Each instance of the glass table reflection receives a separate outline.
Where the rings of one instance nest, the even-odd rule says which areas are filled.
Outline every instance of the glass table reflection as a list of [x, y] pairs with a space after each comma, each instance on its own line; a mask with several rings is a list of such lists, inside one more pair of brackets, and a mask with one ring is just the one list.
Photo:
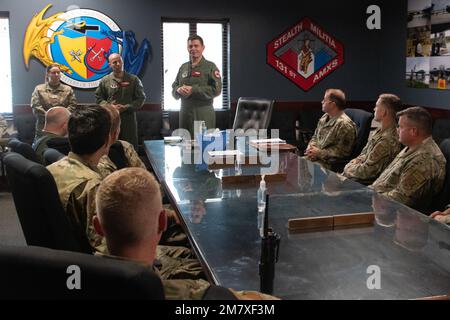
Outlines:
[[[259, 267], [261, 240], [259, 233], [256, 196], [259, 183], [255, 179], [238, 183], [224, 183], [224, 177], [236, 175], [245, 176], [282, 172], [285, 178], [267, 183], [270, 196], [269, 215], [269, 224], [281, 237], [279, 260], [276, 266], [273, 295], [286, 299], [410, 299], [450, 294], [450, 229], [443, 225], [409, 208], [378, 195], [369, 188], [342, 177], [292, 153], [264, 154], [264, 165], [233, 164], [217, 169], [209, 169], [205, 163], [193, 163], [196, 150], [180, 145], [170, 145], [160, 141], [145, 141], [146, 152], [157, 177], [167, 191], [173, 205], [181, 217], [192, 243], [212, 282], [238, 290], [260, 290]], [[373, 226], [357, 228], [299, 233], [288, 232], [287, 223], [290, 218], [313, 217], [373, 211], [375, 219]], [[380, 288], [372, 288], [370, 283], [374, 265], [380, 273]], [[239, 147], [246, 154], [259, 155], [258, 151], [243, 143]]]

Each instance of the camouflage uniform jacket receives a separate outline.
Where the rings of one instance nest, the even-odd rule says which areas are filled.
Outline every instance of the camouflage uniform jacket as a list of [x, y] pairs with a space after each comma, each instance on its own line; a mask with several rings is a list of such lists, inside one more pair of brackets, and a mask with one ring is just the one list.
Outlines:
[[377, 192], [385, 195], [390, 198], [416, 209], [420, 209], [427, 208], [431, 203], [433, 198], [442, 188], [445, 176], [445, 169], [446, 161], [440, 149], [430, 136], [422, 142], [422, 144], [413, 149], [408, 147], [404, 148], [371, 186]]
[[[145, 166], [132, 145], [125, 141], [117, 140], [122, 144], [127, 162], [129, 167], [139, 167], [145, 169], [147, 168]], [[104, 155], [100, 160], [98, 166], [98, 170], [103, 178], [104, 178], [118, 169], [116, 166], [108, 156], [109, 155]]]
[[[200, 279], [196, 280], [186, 279], [173, 279], [167, 280], [161, 279], [166, 299], [171, 300], [201, 300], [210, 286], [210, 283], [204, 280]], [[128, 259], [121, 257], [106, 254], [96, 253], [96, 255], [112, 259], [132, 261], [142, 265], [147, 266], [161, 278], [160, 272], [158, 268], [155, 264], [151, 266], [142, 262]]]
[[356, 126], [352, 120], [343, 112], [331, 118], [328, 114], [324, 114], [320, 119], [314, 134], [309, 143], [308, 147], [313, 146], [317, 147], [319, 151], [317, 159], [324, 164], [327, 164], [327, 160], [331, 158], [339, 159], [349, 157], [353, 149], [356, 138]]
[[116, 79], [113, 73], [103, 77], [95, 92], [96, 102], [101, 105], [110, 104], [122, 104], [127, 108], [120, 113], [121, 123], [121, 129], [120, 138], [129, 142], [137, 148], [138, 143], [137, 128], [136, 111], [142, 107], [145, 101], [146, 97], [142, 83], [140, 79], [134, 75], [124, 72], [123, 79]]
[[8, 126], [7, 122], [6, 121], [0, 113], [0, 137], [1, 137], [6, 133]]
[[31, 103], [31, 107], [34, 113], [37, 118], [36, 127], [36, 133], [39, 137], [45, 122], [45, 115], [46, 111], [53, 107], [60, 106], [68, 108], [72, 112], [76, 108], [77, 104], [75, 96], [73, 89], [69, 86], [62, 84], [55, 88], [51, 87], [48, 83], [44, 83], [36, 86], [32, 94]]
[[402, 147], [398, 139], [397, 131], [395, 126], [382, 130], [381, 128], [377, 129], [373, 135], [369, 140], [359, 156], [355, 159], [356, 163], [348, 163], [344, 169], [343, 175], [365, 184], [372, 184], [384, 170], [392, 161], [400, 151]]
[[104, 252], [106, 248], [103, 237], [97, 234], [93, 227], [92, 218], [96, 214], [95, 199], [96, 193], [102, 178], [97, 169], [85, 163], [83, 159], [74, 153], [70, 152], [68, 156], [46, 167], [54, 177], [57, 187], [62, 205], [69, 217], [85, 231], [92, 246], [97, 251]]

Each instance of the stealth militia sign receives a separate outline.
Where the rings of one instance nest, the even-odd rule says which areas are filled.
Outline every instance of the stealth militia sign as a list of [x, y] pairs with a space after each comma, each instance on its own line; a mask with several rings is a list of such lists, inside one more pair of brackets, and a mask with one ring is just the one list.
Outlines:
[[337, 68], [343, 64], [344, 60], [343, 45], [315, 23], [308, 18], [304, 18], [267, 44], [267, 63], [301, 88], [307, 91]]

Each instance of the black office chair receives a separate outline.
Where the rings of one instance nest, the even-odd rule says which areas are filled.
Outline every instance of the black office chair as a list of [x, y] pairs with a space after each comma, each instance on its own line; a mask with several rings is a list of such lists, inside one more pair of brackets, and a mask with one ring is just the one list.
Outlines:
[[344, 110], [347, 115], [355, 124], [357, 129], [355, 142], [352, 153], [348, 158], [342, 159], [334, 159], [330, 160], [331, 166], [331, 170], [335, 172], [342, 172], [343, 169], [348, 162], [359, 155], [364, 147], [367, 143], [371, 128], [371, 124], [373, 119], [373, 114], [369, 112], [359, 109], [353, 109], [349, 108]]
[[438, 145], [445, 139], [450, 137], [450, 119], [448, 118], [439, 118], [434, 121], [433, 126], [432, 134], [433, 138]]
[[27, 159], [37, 163], [41, 163], [41, 162], [30, 144], [21, 141], [16, 138], [13, 138], [8, 141], [8, 146], [11, 150], [12, 151], [20, 154], [26, 158]]
[[35, 135], [36, 118], [32, 112], [24, 114], [15, 114], [13, 122], [14, 126], [17, 130], [17, 138], [21, 141], [27, 143], [31, 145], [34, 139]]
[[13, 196], [16, 209], [19, 219], [27, 244], [63, 250], [92, 253], [92, 249], [87, 238], [85, 231], [74, 221], [70, 220], [61, 204], [57, 188], [53, 177], [47, 169], [43, 166], [27, 159], [21, 155], [14, 152], [8, 152], [3, 159], [6, 169], [7, 177]]
[[364, 147], [367, 143], [371, 128], [371, 124], [374, 116], [372, 113], [359, 109], [348, 108], [343, 111], [352, 119], [352, 121], [356, 124], [357, 130], [356, 139], [352, 154], [350, 159], [357, 157], [361, 152]]
[[433, 202], [433, 209], [429, 212], [437, 210], [443, 211], [446, 205], [450, 203], [450, 137], [441, 142], [439, 146], [447, 161], [446, 166], [446, 175], [442, 191], [437, 195]]
[[259, 130], [260, 129], [268, 129], [271, 120], [274, 102], [274, 100], [263, 99], [257, 98], [247, 98], [241, 97], [238, 101], [237, 106], [236, 113], [233, 125], [233, 130], [241, 129], [244, 131], [251, 129]]
[[43, 155], [44, 161], [44, 165], [47, 166], [57, 161], [58, 161], [64, 157], [66, 156], [57, 150], [52, 148], [48, 148], [44, 151]]
[[157, 300], [165, 299], [163, 287], [160, 278], [150, 268], [133, 262], [99, 257], [85, 254], [31, 246], [27, 247], [12, 247], [0, 246], [0, 299], [119, 299], [134, 299]]
[[135, 150], [141, 155], [145, 155], [144, 144], [142, 143], [146, 140], [158, 140], [162, 139], [163, 119], [162, 110], [141, 110], [136, 113], [137, 120], [138, 134], [138, 150]]

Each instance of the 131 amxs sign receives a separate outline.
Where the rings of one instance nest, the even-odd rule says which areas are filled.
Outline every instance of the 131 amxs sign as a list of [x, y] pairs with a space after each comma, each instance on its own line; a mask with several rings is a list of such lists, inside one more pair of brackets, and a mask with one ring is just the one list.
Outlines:
[[304, 18], [267, 44], [267, 62], [278, 71], [301, 88], [306, 91], [308, 90], [344, 63], [344, 58], [343, 47], [340, 42], [308, 18]]

